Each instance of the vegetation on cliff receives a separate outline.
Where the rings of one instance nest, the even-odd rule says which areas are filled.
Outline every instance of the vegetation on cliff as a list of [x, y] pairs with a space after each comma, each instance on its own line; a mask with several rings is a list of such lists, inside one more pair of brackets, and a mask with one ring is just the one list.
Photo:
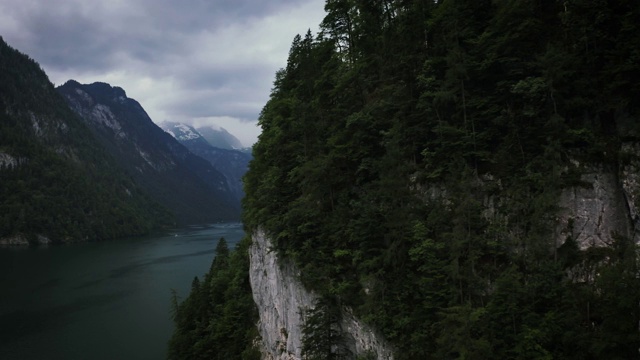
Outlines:
[[554, 232], [560, 192], [570, 186], [584, 186], [574, 162], [602, 164], [616, 173], [627, 159], [620, 155], [621, 141], [640, 141], [637, 100], [640, 96], [640, 2], [631, 1], [553, 0], [519, 1], [328, 0], [321, 33], [295, 37], [286, 67], [278, 72], [270, 99], [259, 118], [263, 130], [245, 181], [244, 221], [248, 228], [265, 227], [280, 254], [296, 260], [306, 285], [338, 303], [351, 306], [358, 315], [379, 329], [395, 345], [397, 359], [477, 359], [500, 358], [572, 359], [635, 358], [640, 345], [640, 286], [637, 276], [637, 244], [623, 234], [612, 234], [609, 247], [581, 250], [571, 235], [558, 244]]
[[251, 240], [247, 237], [238, 244], [235, 251], [230, 251], [224, 238], [220, 239], [216, 248], [215, 256], [209, 271], [202, 279], [194, 278], [191, 291], [187, 298], [179, 302], [175, 293], [172, 298], [173, 310], [173, 317], [176, 328], [169, 343], [168, 360], [186, 359], [231, 359], [260, 360], [260, 353], [253, 345], [258, 336], [255, 326], [257, 315], [251, 292], [249, 281], [249, 263], [248, 248]]

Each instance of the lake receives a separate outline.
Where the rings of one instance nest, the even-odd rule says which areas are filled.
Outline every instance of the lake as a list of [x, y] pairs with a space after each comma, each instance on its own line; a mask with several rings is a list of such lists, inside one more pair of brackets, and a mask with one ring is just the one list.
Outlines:
[[231, 249], [245, 235], [241, 223], [198, 226], [175, 230], [167, 234], [113, 241], [30, 248], [0, 248], [0, 359], [61, 359], [126, 360], [165, 359], [167, 344], [173, 330], [170, 305], [171, 289], [175, 289], [181, 299], [187, 296], [194, 276], [201, 277], [209, 269], [219, 237], [225, 237]]

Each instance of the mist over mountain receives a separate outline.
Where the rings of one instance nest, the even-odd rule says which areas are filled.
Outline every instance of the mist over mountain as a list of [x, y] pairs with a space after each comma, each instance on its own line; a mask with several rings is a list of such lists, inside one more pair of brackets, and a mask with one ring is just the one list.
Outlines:
[[244, 148], [242, 144], [235, 136], [228, 132], [225, 128], [213, 125], [208, 126], [204, 126], [196, 128], [197, 132], [212, 146], [218, 148], [225, 149], [238, 150]]

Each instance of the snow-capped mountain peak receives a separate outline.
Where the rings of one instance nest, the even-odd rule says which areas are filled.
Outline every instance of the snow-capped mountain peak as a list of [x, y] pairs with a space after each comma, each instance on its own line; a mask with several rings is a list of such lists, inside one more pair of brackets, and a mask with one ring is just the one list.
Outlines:
[[228, 132], [225, 128], [215, 124], [195, 128], [187, 124], [175, 122], [165, 122], [159, 125], [162, 129], [180, 142], [193, 142], [207, 144], [216, 148], [234, 150], [243, 150], [244, 148], [242, 144], [235, 136]]
[[194, 128], [186, 124], [181, 123], [169, 122], [163, 122], [160, 126], [163, 130], [171, 135], [179, 141], [194, 140], [202, 137]]

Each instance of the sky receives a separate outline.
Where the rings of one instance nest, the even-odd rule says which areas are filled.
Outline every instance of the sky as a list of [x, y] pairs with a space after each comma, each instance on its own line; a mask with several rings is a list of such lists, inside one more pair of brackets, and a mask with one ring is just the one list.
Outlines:
[[175, 121], [198, 126], [213, 124], [224, 127], [246, 146], [252, 146], [261, 130], [256, 124], [259, 113], [269, 97], [276, 71], [285, 66], [290, 45], [296, 33], [304, 35], [309, 28], [315, 34], [324, 15], [324, 0], [21, 0], [0, 0], [0, 34], [9, 45], [28, 55], [39, 63], [56, 87], [71, 79], [87, 84], [99, 81], [123, 88], [129, 97], [139, 101], [154, 122]]

